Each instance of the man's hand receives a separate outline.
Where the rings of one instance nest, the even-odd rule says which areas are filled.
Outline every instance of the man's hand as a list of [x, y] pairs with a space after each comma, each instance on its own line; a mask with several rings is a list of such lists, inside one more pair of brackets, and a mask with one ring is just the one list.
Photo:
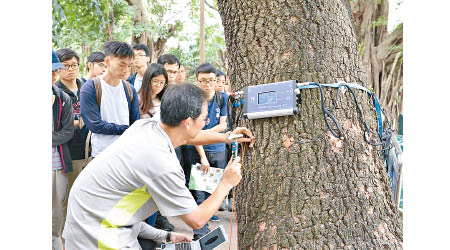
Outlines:
[[54, 103], [55, 99], [55, 95], [52, 95], [52, 106]]
[[242, 177], [241, 174], [241, 164], [239, 163], [240, 159], [240, 157], [236, 157], [236, 159], [232, 161], [231, 159], [224, 171], [222, 178], [222, 183], [226, 185], [230, 189], [236, 186], [240, 181]]
[[231, 135], [234, 134], [243, 134], [249, 137], [243, 137], [236, 140], [241, 143], [246, 142], [250, 142], [249, 147], [253, 147], [254, 141], [255, 143], [255, 138], [250, 130], [244, 127], [238, 127], [230, 133]]
[[210, 169], [210, 165], [206, 157], [205, 158], [201, 158], [201, 168], [204, 174], [205, 174], [209, 173]]
[[190, 237], [186, 235], [174, 232], [171, 232], [170, 238], [171, 242], [175, 243], [182, 242], [188, 242], [192, 241]]

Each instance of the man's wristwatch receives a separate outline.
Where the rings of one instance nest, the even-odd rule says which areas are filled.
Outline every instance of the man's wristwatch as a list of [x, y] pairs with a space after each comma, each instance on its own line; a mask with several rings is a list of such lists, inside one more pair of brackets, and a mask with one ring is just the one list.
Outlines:
[[171, 232], [167, 232], [166, 238], [166, 242], [170, 242], [170, 240]]
[[226, 137], [226, 144], [229, 144], [230, 146], [231, 142], [230, 137], [231, 131], [229, 131], [225, 133]]

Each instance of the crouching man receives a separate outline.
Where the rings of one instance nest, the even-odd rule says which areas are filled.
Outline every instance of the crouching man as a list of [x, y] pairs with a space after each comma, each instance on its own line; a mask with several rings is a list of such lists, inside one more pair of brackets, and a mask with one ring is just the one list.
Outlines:
[[[198, 207], [185, 185], [184, 173], [173, 149], [183, 144], [198, 145], [227, 142], [227, 135], [203, 130], [207, 116], [207, 98], [203, 90], [191, 83], [177, 85], [169, 85], [161, 101], [161, 122], [145, 119], [136, 121], [126, 132], [92, 161], [79, 176], [72, 187], [69, 198], [67, 216], [63, 234], [66, 250], [79, 249], [142, 249], [137, 237], [159, 241], [190, 241], [186, 236], [156, 229], [142, 222], [159, 209], [164, 216], [178, 216], [193, 229], [199, 229], [214, 215], [232, 187], [237, 185], [241, 179], [239, 159], [229, 163], [224, 172], [222, 180], [213, 194]], [[248, 137], [239, 141], [252, 143], [254, 138], [247, 128], [238, 128], [232, 133], [245, 133]]]

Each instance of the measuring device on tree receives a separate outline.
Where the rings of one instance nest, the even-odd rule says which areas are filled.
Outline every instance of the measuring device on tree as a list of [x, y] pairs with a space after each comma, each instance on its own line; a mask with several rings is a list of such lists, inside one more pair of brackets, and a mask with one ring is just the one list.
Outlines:
[[[343, 93], [347, 89], [352, 95], [356, 107], [364, 126], [364, 140], [372, 146], [382, 146], [382, 151], [387, 150], [387, 146], [390, 142], [392, 131], [389, 120], [387, 120], [388, 127], [383, 130], [382, 111], [378, 99], [371, 91], [357, 83], [347, 83], [343, 82], [323, 84], [311, 82], [298, 83], [297, 80], [284, 81], [246, 87], [242, 90], [231, 94], [234, 105], [235, 109], [243, 104], [243, 119], [257, 119], [273, 117], [278, 117], [299, 114], [300, 94], [301, 90], [307, 89], [318, 88], [320, 92], [321, 100], [321, 108], [326, 126], [333, 136], [340, 139], [344, 139], [342, 129], [333, 112], [336, 108], [339, 97], [339, 92]], [[372, 104], [376, 111], [377, 123], [378, 131], [373, 131], [368, 127], [361, 107], [358, 102], [353, 89], [361, 90], [369, 94]], [[326, 87], [337, 88], [336, 99], [333, 106], [330, 110], [325, 106], [323, 88]], [[371, 134], [378, 136], [379, 143], [369, 138]]]
[[244, 96], [244, 112], [243, 117], [246, 119], [254, 119], [292, 115], [299, 113], [297, 95], [296, 91], [297, 85], [297, 80], [290, 80], [288, 81], [278, 82], [260, 85], [250, 86], [245, 87], [243, 91], [237, 93]]

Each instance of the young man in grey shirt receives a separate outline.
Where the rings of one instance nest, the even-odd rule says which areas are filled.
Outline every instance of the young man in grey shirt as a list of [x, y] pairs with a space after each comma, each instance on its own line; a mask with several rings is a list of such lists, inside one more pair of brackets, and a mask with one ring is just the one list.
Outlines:
[[[159, 209], [164, 216], [178, 216], [193, 229], [200, 229], [217, 210], [228, 193], [241, 179], [239, 159], [230, 162], [224, 172], [222, 180], [213, 194], [198, 207], [185, 185], [184, 173], [177, 159], [174, 148], [184, 144], [199, 145], [223, 142], [229, 142], [227, 135], [202, 130], [207, 116], [207, 105], [205, 93], [194, 84], [169, 85], [161, 101], [161, 122], [145, 119], [137, 121], [119, 138], [90, 163], [76, 180], [70, 193], [66, 223], [63, 234], [66, 250], [79, 249], [141, 249], [137, 237], [159, 241], [167, 240], [177, 242], [190, 240], [184, 235], [162, 231], [141, 222]], [[249, 136], [240, 141], [253, 143], [254, 138], [247, 128], [238, 128], [230, 134], [243, 133]]]

